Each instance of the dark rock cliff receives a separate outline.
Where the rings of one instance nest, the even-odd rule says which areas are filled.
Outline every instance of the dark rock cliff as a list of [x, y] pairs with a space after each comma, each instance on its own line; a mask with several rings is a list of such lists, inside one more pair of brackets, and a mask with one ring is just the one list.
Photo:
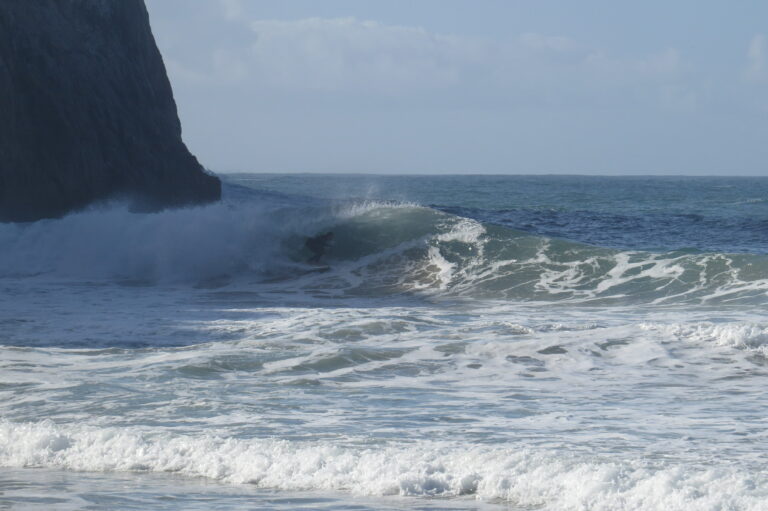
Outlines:
[[220, 198], [220, 181], [206, 173], [181, 141], [181, 127], [166, 70], [150, 29], [148, 14], [143, 0], [0, 0], [0, 221], [26, 221], [58, 216], [98, 200], [115, 197], [129, 199], [135, 207], [148, 210], [213, 201]]

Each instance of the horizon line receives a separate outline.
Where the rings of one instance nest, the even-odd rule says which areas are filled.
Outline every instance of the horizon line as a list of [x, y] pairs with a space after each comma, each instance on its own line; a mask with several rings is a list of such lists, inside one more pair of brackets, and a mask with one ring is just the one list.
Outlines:
[[418, 172], [414, 173], [396, 172], [335, 172], [313, 171], [217, 171], [206, 169], [219, 175], [320, 175], [347, 176], [386, 176], [399, 177], [416, 176], [421, 177], [460, 176], [464, 177], [479, 176], [501, 176], [538, 177], [602, 177], [631, 178], [638, 177], [673, 178], [677, 177], [706, 178], [768, 178], [768, 174], [686, 174], [682, 173], [676, 174], [659, 174], [641, 173], [619, 174], [597, 173], [559, 173], [555, 172], [547, 173], [496, 173], [492, 172], [486, 173], [464, 173], [460, 172], [430, 173]]

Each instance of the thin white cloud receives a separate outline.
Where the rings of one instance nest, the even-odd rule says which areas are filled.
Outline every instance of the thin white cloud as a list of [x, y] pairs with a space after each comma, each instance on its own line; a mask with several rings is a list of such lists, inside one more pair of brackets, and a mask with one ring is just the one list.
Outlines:
[[470, 56], [465, 55], [471, 47], [465, 40], [430, 33], [419, 28], [384, 25], [373, 21], [360, 21], [353, 18], [329, 19], [314, 18], [295, 21], [258, 20], [249, 24], [254, 34], [254, 41], [250, 53], [250, 60], [256, 73], [270, 84], [284, 88], [335, 91], [362, 91], [397, 93], [428, 88], [449, 86], [455, 82]]
[[759, 34], [753, 37], [748, 47], [747, 54], [748, 67], [746, 73], [747, 78], [751, 80], [758, 81], [768, 80], [768, 49], [765, 35]]
[[629, 96], [669, 104], [670, 90], [684, 90], [682, 56], [673, 48], [639, 58], [621, 58], [597, 49], [587, 47], [569, 37], [527, 33], [514, 40], [504, 42], [434, 33], [419, 27], [396, 26], [350, 18], [313, 18], [297, 20], [246, 20], [238, 17], [234, 22], [242, 33], [237, 40], [223, 40], [191, 58], [174, 60], [171, 71], [181, 79], [208, 80], [213, 83], [239, 84], [250, 90], [276, 90], [295, 93], [329, 92], [404, 97], [423, 94], [448, 95], [448, 101], [458, 96], [469, 101], [492, 98], [496, 101], [575, 103], [589, 101], [620, 101]]
[[580, 45], [571, 38], [562, 36], [549, 36], [536, 33], [524, 33], [518, 39], [523, 45], [532, 49], [548, 51], [559, 53], [563, 53], [576, 51], [580, 49]]
[[225, 19], [233, 21], [234, 20], [242, 19], [244, 11], [243, 8], [242, 0], [219, 0], [222, 10]]
[[[698, 27], [676, 47], [668, 45], [666, 23], [656, 32], [628, 30], [625, 38], [601, 18], [567, 25], [531, 21], [540, 31], [501, 32], [497, 24], [466, 24], [475, 35], [445, 32], [445, 20], [438, 17], [423, 28], [416, 26], [425, 9], [389, 9], [401, 25], [350, 18], [262, 19], [294, 13], [373, 12], [344, 2], [302, 2], [302, 9], [279, 0], [147, 0], [155, 34], [173, 83], [187, 142], [208, 166], [219, 169], [366, 171], [550, 172], [674, 168], [680, 171], [712, 172], [733, 167], [763, 171], [765, 148], [761, 141], [768, 104], [768, 33], [744, 32], [744, 26], [724, 30], [720, 52], [707, 46], [712, 31]], [[735, 36], [743, 50], [727, 55]], [[527, 26], [523, 18], [510, 26]]]

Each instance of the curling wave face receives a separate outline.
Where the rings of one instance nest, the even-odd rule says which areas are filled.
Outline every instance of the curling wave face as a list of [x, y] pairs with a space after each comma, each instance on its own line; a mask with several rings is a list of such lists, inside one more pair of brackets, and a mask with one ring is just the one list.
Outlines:
[[522, 301], [564, 301], [596, 304], [669, 303], [763, 303], [768, 291], [768, 257], [754, 254], [693, 253], [684, 251], [657, 253], [608, 249], [534, 235], [443, 213], [428, 208], [380, 206], [334, 226], [339, 244], [328, 255], [338, 261], [338, 269], [334, 274], [316, 278], [314, 286], [358, 293], [388, 293], [411, 292], [445, 296]]

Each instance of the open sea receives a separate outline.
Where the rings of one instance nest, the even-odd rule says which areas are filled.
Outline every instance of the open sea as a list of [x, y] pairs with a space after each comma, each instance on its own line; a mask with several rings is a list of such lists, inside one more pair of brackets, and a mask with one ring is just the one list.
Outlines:
[[[366, 510], [765, 511], [768, 499], [768, 178], [293, 175], [225, 175], [224, 200], [215, 205], [149, 214], [132, 212], [122, 204], [107, 204], [58, 219], [25, 224], [0, 224], [0, 510]], [[307, 264], [306, 237], [329, 231], [336, 234], [319, 267]]]

